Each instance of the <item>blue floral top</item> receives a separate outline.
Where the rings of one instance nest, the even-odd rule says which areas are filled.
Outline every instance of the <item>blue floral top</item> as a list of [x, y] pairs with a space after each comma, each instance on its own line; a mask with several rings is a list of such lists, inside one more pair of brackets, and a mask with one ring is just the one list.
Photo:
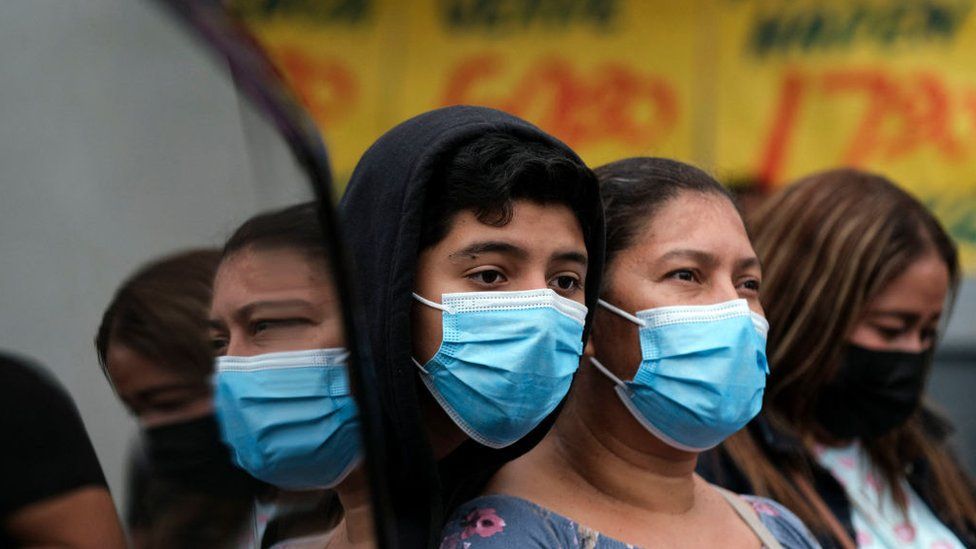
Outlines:
[[[459, 507], [444, 528], [440, 549], [543, 548], [630, 549], [634, 546], [602, 535], [598, 532], [524, 499], [505, 495], [489, 495], [477, 498]], [[741, 496], [756, 511], [761, 521], [785, 549], [798, 549], [819, 548], [818, 542], [794, 514], [773, 500], [752, 496]]]

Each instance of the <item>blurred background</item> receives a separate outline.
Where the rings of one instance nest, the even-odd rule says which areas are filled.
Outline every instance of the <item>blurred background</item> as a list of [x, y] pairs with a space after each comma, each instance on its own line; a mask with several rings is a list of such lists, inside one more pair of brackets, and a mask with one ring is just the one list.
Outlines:
[[34, 358], [53, 373], [75, 398], [118, 505], [123, 505], [125, 462], [138, 433], [134, 418], [129, 417], [100, 370], [93, 341], [103, 313], [117, 287], [138, 268], [161, 255], [188, 248], [219, 247], [239, 224], [260, 211], [312, 199], [311, 188], [276, 131], [239, 95], [222, 65], [164, 11], [152, 3], [123, 0], [73, 1], [45, 0], [2, 3], [0, 15], [0, 202], [0, 348]]
[[[632, 155], [668, 156], [700, 165], [753, 200], [813, 170], [848, 164], [881, 172], [916, 194], [936, 212], [958, 242], [968, 277], [944, 337], [929, 393], [959, 428], [953, 440], [963, 462], [976, 472], [976, 210], [976, 19], [972, 0], [687, 0], [235, 0], [227, 3], [264, 44], [322, 128], [341, 189], [361, 154], [382, 132], [409, 116], [447, 104], [466, 103], [494, 106], [529, 119], [573, 146], [591, 166]], [[155, 5], [127, 0], [32, 0], [0, 4], [0, 258], [0, 346], [34, 356], [51, 368], [77, 401], [118, 500], [122, 493], [122, 464], [134, 427], [102, 377], [91, 342], [103, 309], [118, 283], [143, 261], [181, 247], [219, 244], [233, 227], [255, 211], [308, 198], [308, 189], [280, 139], [241, 99], [220, 67]]]

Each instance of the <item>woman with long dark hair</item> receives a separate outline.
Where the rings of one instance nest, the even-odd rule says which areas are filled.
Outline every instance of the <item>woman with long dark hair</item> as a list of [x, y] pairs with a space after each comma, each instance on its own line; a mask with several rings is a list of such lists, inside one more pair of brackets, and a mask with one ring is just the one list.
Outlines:
[[950, 427], [922, 401], [939, 330], [958, 285], [959, 269], [956, 248], [940, 224], [921, 203], [883, 177], [851, 169], [822, 172], [800, 180], [766, 201], [751, 219], [752, 238], [764, 269], [763, 305], [771, 326], [767, 347], [771, 369], [762, 416], [701, 461], [699, 470], [707, 477], [734, 490], [773, 497], [795, 511], [826, 545], [957, 547], [976, 545], [976, 500], [973, 483], [956, 463], [945, 442]]

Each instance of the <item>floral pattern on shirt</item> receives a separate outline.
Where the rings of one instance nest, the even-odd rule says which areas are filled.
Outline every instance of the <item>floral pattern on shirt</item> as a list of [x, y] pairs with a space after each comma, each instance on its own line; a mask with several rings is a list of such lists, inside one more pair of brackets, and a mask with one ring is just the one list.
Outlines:
[[505, 521], [499, 517], [494, 508], [476, 508], [467, 515], [462, 523], [464, 530], [461, 535], [461, 539], [466, 539], [475, 535], [485, 538], [491, 536], [504, 530], [505, 525]]
[[851, 505], [851, 517], [858, 547], [865, 549], [894, 547], [909, 549], [956, 549], [964, 546], [946, 525], [942, 524], [937, 517], [915, 492], [905, 479], [900, 479], [906, 498], [906, 506], [903, 510], [895, 501], [887, 487], [879, 480], [879, 475], [865, 449], [857, 442], [844, 447], [832, 448], [821, 446], [814, 447], [814, 454], [818, 460], [844, 488]]
[[[440, 549], [516, 549], [530, 548], [601, 549], [633, 549], [633, 546], [606, 536], [595, 530], [526, 500], [510, 496], [492, 495], [478, 498], [460, 507], [444, 528]], [[742, 496], [754, 509], [762, 522], [786, 549], [812, 549], [820, 546], [799, 520], [792, 513], [773, 501], [753, 496]]]

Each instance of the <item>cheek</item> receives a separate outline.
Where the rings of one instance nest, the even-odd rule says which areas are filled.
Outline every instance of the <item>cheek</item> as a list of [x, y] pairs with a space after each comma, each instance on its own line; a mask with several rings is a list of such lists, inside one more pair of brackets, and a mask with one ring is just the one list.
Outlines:
[[437, 352], [442, 340], [442, 315], [441, 311], [414, 302], [411, 313], [412, 339], [412, 347], [414, 358], [423, 365]]
[[325, 322], [318, 327], [316, 338], [317, 342], [316, 348], [333, 348], [345, 346], [345, 341], [341, 319], [338, 317], [334, 317]]
[[188, 400], [176, 408], [161, 410], [148, 410], [139, 416], [139, 420], [143, 427], [150, 427], [159, 426], [193, 420], [207, 415], [213, 412], [214, 408], [212, 394], [208, 394]]
[[592, 350], [598, 360], [613, 373], [623, 381], [633, 380], [641, 361], [641, 352], [637, 326], [615, 316], [603, 310], [598, 310], [592, 337]]
[[877, 331], [864, 323], [861, 323], [856, 326], [848, 338], [849, 343], [862, 347], [879, 350], [884, 350], [891, 346], [889, 342], [884, 339]]

